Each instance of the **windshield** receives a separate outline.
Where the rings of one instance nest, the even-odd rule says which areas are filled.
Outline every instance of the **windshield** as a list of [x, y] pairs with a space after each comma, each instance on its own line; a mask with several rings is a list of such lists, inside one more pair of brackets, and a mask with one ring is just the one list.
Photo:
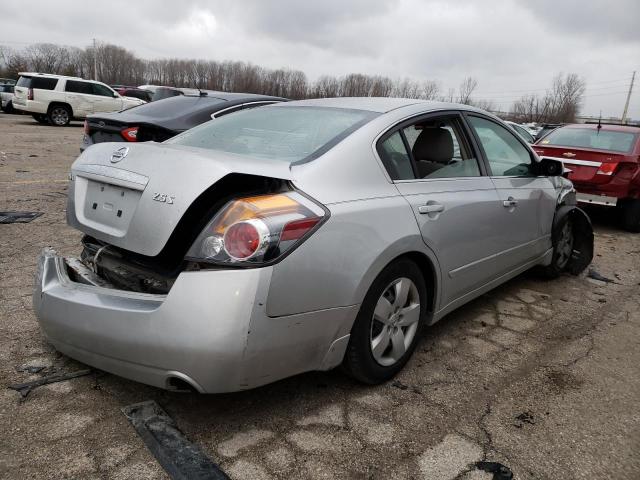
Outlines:
[[377, 115], [373, 112], [358, 110], [302, 106], [272, 107], [265, 106], [237, 112], [205, 123], [167, 141], [169, 143], [202, 148], [260, 158], [286, 161], [291, 163], [319, 156], [359, 127]]
[[624, 132], [605, 130], [599, 130], [588, 128], [560, 128], [550, 133], [541, 141], [541, 145], [552, 145], [603, 150], [626, 153], [632, 149], [636, 135], [630, 132]]

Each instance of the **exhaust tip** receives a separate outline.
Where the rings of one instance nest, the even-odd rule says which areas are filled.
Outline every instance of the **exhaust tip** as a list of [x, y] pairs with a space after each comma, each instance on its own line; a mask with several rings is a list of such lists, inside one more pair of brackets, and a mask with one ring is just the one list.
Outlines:
[[190, 383], [183, 378], [175, 377], [168, 377], [166, 382], [166, 386], [167, 390], [175, 392], [188, 393], [199, 393], [197, 389]]

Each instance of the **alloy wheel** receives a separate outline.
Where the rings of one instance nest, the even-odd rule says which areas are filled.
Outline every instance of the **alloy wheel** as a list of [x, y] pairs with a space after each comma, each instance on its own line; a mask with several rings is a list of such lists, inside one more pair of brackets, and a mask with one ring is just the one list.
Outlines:
[[556, 264], [558, 268], [563, 269], [567, 264], [572, 256], [574, 240], [572, 226], [570, 221], [567, 221], [562, 228], [556, 247], [557, 255]]
[[55, 107], [51, 112], [51, 118], [53, 122], [57, 125], [61, 126], [66, 125], [69, 121], [69, 116], [68, 112], [65, 108], [59, 107]]
[[420, 318], [420, 299], [417, 287], [410, 279], [403, 277], [395, 280], [387, 286], [378, 300], [375, 308], [371, 324], [370, 339], [371, 352], [376, 362], [383, 366], [391, 366], [400, 360], [411, 345], [416, 334]]

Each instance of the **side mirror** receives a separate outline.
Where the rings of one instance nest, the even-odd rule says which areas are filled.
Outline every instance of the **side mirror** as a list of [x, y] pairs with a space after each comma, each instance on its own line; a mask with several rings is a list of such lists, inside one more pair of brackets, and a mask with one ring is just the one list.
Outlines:
[[546, 176], [562, 176], [564, 172], [564, 166], [562, 162], [558, 160], [544, 157], [542, 157], [538, 166], [539, 174]]

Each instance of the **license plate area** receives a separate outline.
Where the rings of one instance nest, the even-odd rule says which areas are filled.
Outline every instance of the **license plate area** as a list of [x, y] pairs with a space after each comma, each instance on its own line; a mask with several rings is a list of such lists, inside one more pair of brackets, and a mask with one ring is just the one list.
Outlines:
[[93, 227], [112, 235], [121, 236], [125, 234], [143, 192], [120, 186], [78, 177], [78, 181], [86, 182], [86, 187], [83, 208], [84, 217]]

